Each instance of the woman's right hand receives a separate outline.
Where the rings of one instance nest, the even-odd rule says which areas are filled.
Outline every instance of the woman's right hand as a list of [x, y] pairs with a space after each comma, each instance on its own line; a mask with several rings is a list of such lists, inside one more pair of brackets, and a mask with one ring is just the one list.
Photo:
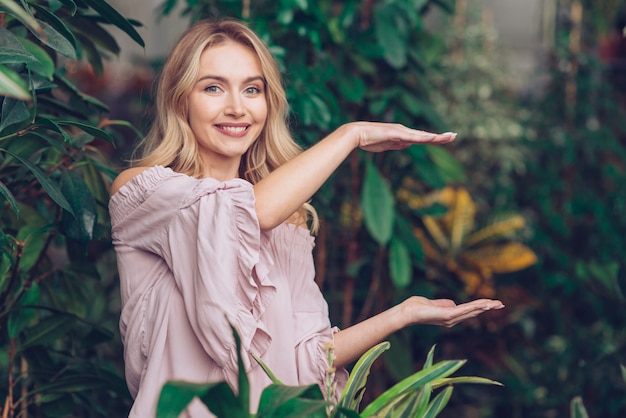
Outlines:
[[443, 144], [451, 142], [456, 138], [457, 134], [449, 132], [438, 134], [409, 128], [401, 124], [373, 122], [351, 122], [342, 127], [347, 130], [347, 134], [355, 140], [355, 147], [372, 152], [381, 152], [391, 150], [402, 150], [414, 144]]

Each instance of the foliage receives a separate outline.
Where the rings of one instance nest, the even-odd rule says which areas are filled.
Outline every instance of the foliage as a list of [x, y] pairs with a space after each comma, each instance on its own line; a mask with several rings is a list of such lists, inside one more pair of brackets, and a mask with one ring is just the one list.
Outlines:
[[[445, 407], [452, 393], [454, 384], [466, 383], [500, 385], [500, 383], [487, 379], [476, 377], [449, 377], [465, 364], [465, 360], [455, 360], [443, 361], [433, 364], [434, 345], [429, 352], [423, 369], [406, 378], [386, 391], [360, 411], [360, 406], [372, 364], [391, 345], [387, 342], [383, 342], [369, 349], [356, 363], [337, 403], [324, 397], [319, 386], [315, 384], [307, 386], [289, 386], [282, 383], [259, 358], [255, 357], [260, 366], [265, 370], [273, 383], [263, 390], [255, 417], [289, 417], [350, 418], [384, 416], [393, 417], [435, 418]], [[213, 414], [220, 418], [249, 417], [249, 383], [241, 357], [241, 342], [236, 330], [232, 328], [238, 352], [238, 395], [225, 382], [207, 383], [191, 383], [183, 381], [170, 381], [164, 385], [157, 406], [157, 418], [177, 418], [195, 397], [199, 398]], [[332, 378], [332, 343], [326, 347], [329, 353], [329, 390], [333, 387]], [[433, 397], [434, 391], [442, 387], [446, 387]]]
[[547, 81], [543, 94], [530, 103], [534, 109], [525, 141], [529, 154], [526, 174], [516, 176], [515, 200], [531, 220], [535, 233], [529, 244], [540, 257], [531, 277], [513, 276], [499, 292], [513, 296], [507, 306], [518, 319], [502, 328], [502, 355], [506, 359], [498, 378], [512, 390], [506, 401], [496, 402], [493, 415], [504, 413], [523, 417], [567, 416], [571, 399], [581, 395], [592, 417], [620, 417], [626, 415], [626, 399], [619, 369], [614, 365], [626, 362], [626, 304], [623, 291], [626, 280], [623, 249], [625, 245], [626, 215], [624, 200], [626, 193], [626, 132], [623, 121], [626, 116], [623, 58], [618, 49], [606, 51], [604, 57], [598, 57], [598, 51], [612, 48], [611, 43], [623, 44], [623, 24], [619, 24], [620, 13], [613, 9], [603, 19], [614, 22], [609, 33], [603, 32], [607, 25], [597, 26], [597, 14], [605, 8], [573, 0], [559, 8], [553, 50], [548, 58]]
[[107, 207], [109, 182], [115, 174], [102, 150], [113, 143], [116, 134], [111, 127], [126, 126], [126, 122], [106, 119], [107, 107], [97, 99], [82, 92], [72, 81], [72, 69], [85, 59], [97, 73], [102, 73], [102, 58], [119, 52], [119, 46], [104, 25], [115, 25], [142, 46], [143, 43], [133, 24], [103, 0], [24, 1], [0, 0], [0, 93], [2, 102], [0, 120], [0, 251], [0, 390], [3, 417], [26, 416], [100, 416], [123, 415], [128, 409], [130, 398], [121, 374], [112, 359], [119, 356], [119, 340], [115, 338], [120, 305], [111, 302], [119, 299], [111, 243]]
[[423, 213], [420, 218], [421, 226], [414, 229], [414, 233], [419, 239], [427, 259], [440, 269], [438, 276], [445, 276], [446, 271], [452, 272], [464, 282], [466, 295], [491, 298], [495, 297], [495, 290], [493, 282], [493, 275], [513, 272], [527, 268], [537, 261], [536, 254], [529, 248], [521, 243], [511, 240], [514, 233], [525, 227], [525, 219], [517, 213], [503, 213], [493, 216], [479, 229], [475, 229], [475, 220], [476, 206], [467, 190], [461, 187], [447, 187], [424, 196], [415, 195], [411, 190], [413, 182], [408, 177], [398, 193], [400, 199], [406, 201], [409, 207], [416, 211], [424, 211], [438, 204], [445, 210], [441, 215]]

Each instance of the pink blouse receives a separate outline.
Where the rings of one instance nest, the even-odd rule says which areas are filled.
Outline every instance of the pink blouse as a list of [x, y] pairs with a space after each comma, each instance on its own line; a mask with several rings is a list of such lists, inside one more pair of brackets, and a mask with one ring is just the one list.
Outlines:
[[[233, 387], [237, 387], [237, 355], [230, 323], [237, 329], [242, 341], [243, 359], [251, 387], [251, 410], [255, 412], [262, 390], [271, 382], [251, 355], [258, 355], [283, 383], [291, 385], [323, 384], [327, 365], [323, 342], [332, 341], [336, 328], [331, 328], [327, 304], [315, 282], [312, 254], [314, 239], [307, 230], [286, 223], [266, 233], [260, 230], [255, 210], [253, 186], [241, 178], [220, 182], [214, 179], [196, 179], [159, 165], [145, 170], [127, 183], [111, 199], [109, 205], [120, 280], [122, 307], [120, 328], [124, 349], [125, 370], [128, 387], [135, 400], [129, 417], [153, 417], [162, 386], [167, 380], [181, 380], [197, 382], [226, 381]], [[199, 400], [195, 400], [186, 411], [187, 416], [196, 418], [212, 416]], [[345, 369], [337, 372], [338, 388], [342, 387], [347, 377]]]

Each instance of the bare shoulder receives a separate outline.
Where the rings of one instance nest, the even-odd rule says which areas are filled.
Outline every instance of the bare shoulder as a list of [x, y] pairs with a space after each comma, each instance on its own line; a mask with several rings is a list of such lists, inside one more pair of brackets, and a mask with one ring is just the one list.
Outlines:
[[133, 167], [123, 171], [117, 176], [112, 184], [110, 194], [113, 195], [124, 185], [133, 178], [138, 175], [142, 172], [151, 167]]

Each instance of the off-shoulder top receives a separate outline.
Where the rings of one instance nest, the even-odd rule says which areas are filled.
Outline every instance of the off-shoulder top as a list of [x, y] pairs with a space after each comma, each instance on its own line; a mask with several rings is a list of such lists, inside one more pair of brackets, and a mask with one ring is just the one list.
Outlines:
[[[197, 179], [160, 166], [145, 169], [118, 190], [110, 199], [109, 206], [120, 281], [122, 308], [119, 326], [124, 347], [125, 376], [134, 401], [129, 417], [153, 417], [162, 385], [170, 379], [197, 382], [227, 381], [234, 389], [237, 384], [237, 355], [231, 325], [238, 331], [241, 339], [244, 363], [251, 386], [251, 410], [255, 412], [262, 390], [271, 382], [251, 354], [259, 356], [281, 381], [289, 385], [322, 384], [328, 367], [323, 342], [332, 341], [336, 328], [331, 327], [326, 302], [314, 280], [313, 248], [315, 240], [306, 229], [290, 224], [283, 224], [270, 231], [261, 231], [255, 211], [255, 199], [252, 185], [245, 180], [235, 179], [223, 182], [211, 178]], [[186, 411], [187, 416], [196, 418], [213, 416], [197, 399]], [[347, 376], [345, 369], [337, 372], [338, 387], [342, 386]]]

